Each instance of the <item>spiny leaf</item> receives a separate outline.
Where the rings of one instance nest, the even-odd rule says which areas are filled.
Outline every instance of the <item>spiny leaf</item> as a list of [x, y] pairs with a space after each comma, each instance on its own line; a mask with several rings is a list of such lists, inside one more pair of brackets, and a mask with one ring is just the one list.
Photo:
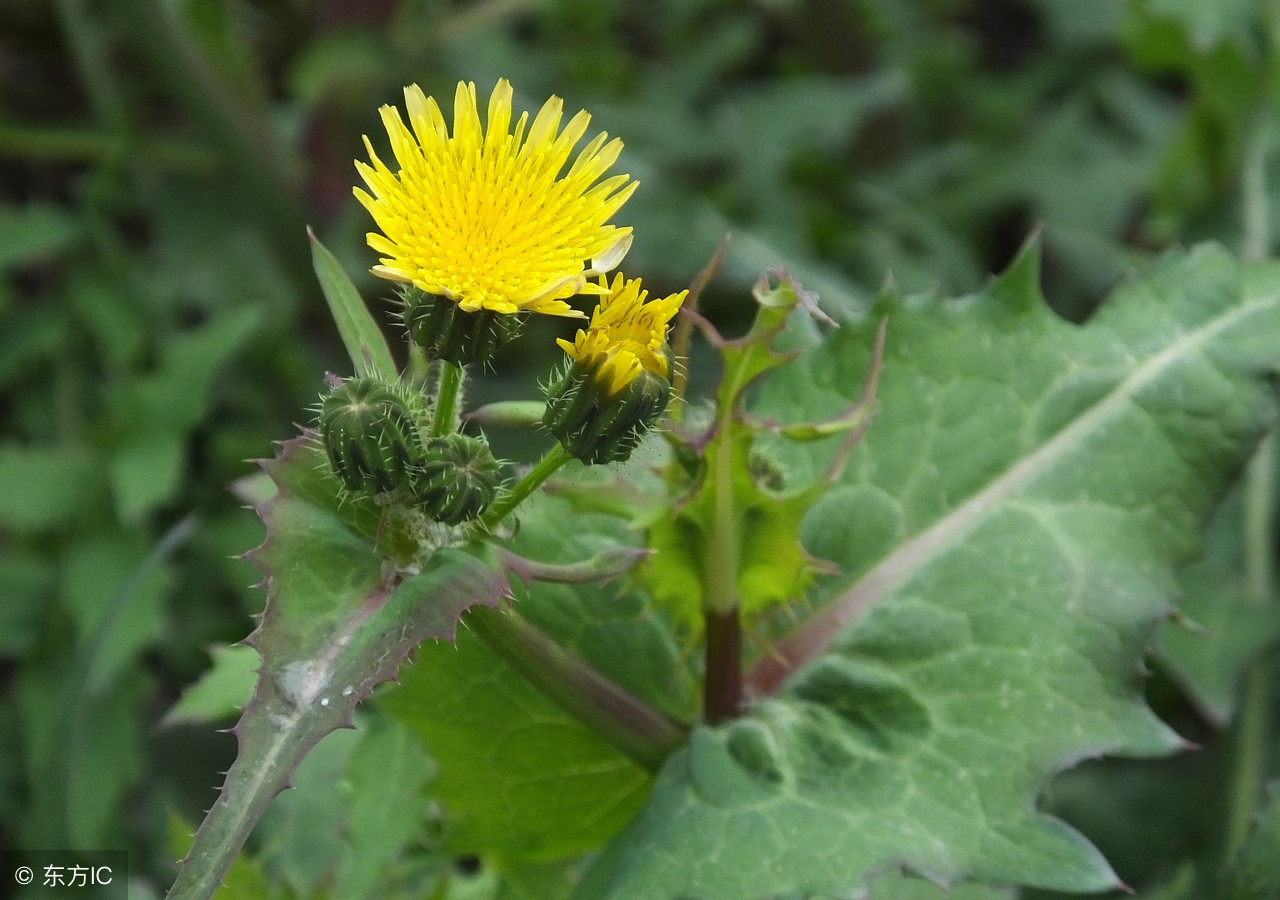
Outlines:
[[[1181, 741], [1149, 711], [1142, 697], [1142, 654], [1174, 597], [1173, 566], [1193, 552], [1200, 523], [1275, 417], [1266, 377], [1280, 361], [1280, 268], [1244, 272], [1221, 248], [1205, 247], [1169, 258], [1144, 277], [1122, 286], [1086, 326], [1070, 325], [1049, 312], [1037, 290], [1034, 246], [987, 292], [952, 302], [886, 302], [889, 330], [878, 417], [843, 474], [841, 485], [813, 509], [805, 526], [809, 551], [840, 563], [843, 572], [821, 583], [819, 612], [754, 666], [749, 682], [763, 698], [742, 718], [720, 729], [700, 728], [660, 773], [647, 807], [605, 853], [579, 894], [585, 898], [734, 898], [855, 892], [868, 873], [896, 864], [943, 884], [968, 878], [1090, 893], [1117, 886], [1107, 862], [1077, 832], [1033, 808], [1049, 776], [1082, 758], [1111, 752], [1143, 757], [1177, 750]], [[874, 322], [850, 320], [818, 349], [772, 376], [755, 413], [823, 416], [847, 403], [872, 354]], [[822, 445], [790, 445], [787, 462], [799, 470], [822, 471]]]
[[275, 795], [286, 787], [299, 762], [325, 734], [350, 725], [353, 708], [379, 683], [395, 677], [400, 661], [424, 639], [452, 640], [460, 613], [477, 603], [495, 606], [508, 590], [505, 576], [459, 549], [437, 550], [419, 571], [401, 572], [389, 567], [371, 535], [378, 529], [372, 510], [350, 501], [339, 504], [336, 480], [327, 474], [324, 457], [314, 440], [304, 437], [285, 443], [278, 458], [263, 464], [279, 491], [258, 510], [268, 528], [266, 540], [250, 557], [267, 574], [268, 602], [260, 626], [247, 640], [263, 657], [256, 691], [235, 729], [240, 749], [217, 801], [200, 829], [171, 896], [205, 896], [212, 892], [245, 837]]

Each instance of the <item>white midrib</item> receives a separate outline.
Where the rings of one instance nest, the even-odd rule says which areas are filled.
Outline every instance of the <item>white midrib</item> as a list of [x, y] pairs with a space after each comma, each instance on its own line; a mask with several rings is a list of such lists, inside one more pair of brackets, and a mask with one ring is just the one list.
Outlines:
[[[1133, 397], [1171, 365], [1195, 351], [1217, 335], [1256, 312], [1275, 305], [1277, 297], [1267, 297], [1248, 302], [1186, 334], [1136, 368], [1128, 377], [1068, 426], [926, 530], [905, 542], [842, 594], [776, 646], [774, 657], [762, 660], [760, 673], [768, 682], [785, 674], [778, 666], [790, 671], [825, 650], [839, 629], [906, 576], [931, 559], [986, 517], [994, 508], [1076, 448], [1122, 410]], [[755, 676], [751, 681], [769, 693], [776, 684], [763, 685]]]

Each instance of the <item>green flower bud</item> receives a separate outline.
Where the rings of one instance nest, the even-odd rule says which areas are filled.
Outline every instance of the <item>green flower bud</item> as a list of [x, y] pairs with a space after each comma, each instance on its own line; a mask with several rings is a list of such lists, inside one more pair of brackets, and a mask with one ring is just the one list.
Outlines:
[[375, 378], [365, 377], [348, 380], [338, 384], [321, 402], [319, 428], [326, 453], [333, 471], [349, 490], [364, 493], [385, 493], [410, 484], [411, 472], [421, 461], [422, 452], [415, 420], [407, 402], [390, 386]]
[[671, 395], [671, 382], [661, 375], [642, 368], [622, 389], [610, 394], [595, 367], [575, 361], [565, 366], [547, 387], [547, 400], [543, 423], [572, 456], [587, 464], [598, 464], [627, 460], [645, 434], [665, 411]]
[[547, 400], [543, 423], [570, 454], [588, 465], [627, 460], [645, 433], [664, 412], [672, 394], [670, 375], [675, 366], [667, 339], [668, 324], [689, 292], [685, 291], [652, 301], [638, 279], [627, 280], [619, 273], [611, 284], [602, 276], [600, 280], [601, 299], [587, 328], [578, 331], [573, 342], [557, 340], [569, 356], [565, 364], [546, 387]]
[[426, 351], [431, 358], [445, 360], [459, 366], [474, 362], [484, 363], [492, 359], [496, 352], [519, 334], [523, 324], [523, 316], [513, 313], [500, 313], [485, 309], [474, 312], [463, 311], [455, 301], [443, 296], [426, 293], [411, 285], [403, 290], [401, 315], [411, 340]]
[[429, 517], [446, 524], [455, 525], [479, 517], [495, 499], [501, 483], [500, 467], [484, 440], [457, 433], [431, 438], [426, 444], [421, 461], [414, 471], [414, 492]]

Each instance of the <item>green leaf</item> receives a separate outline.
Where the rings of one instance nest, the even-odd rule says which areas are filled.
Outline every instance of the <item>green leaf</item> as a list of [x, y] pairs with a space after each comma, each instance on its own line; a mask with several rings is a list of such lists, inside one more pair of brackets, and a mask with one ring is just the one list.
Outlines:
[[[1240, 681], [1248, 664], [1280, 635], [1280, 605], [1261, 601], [1251, 594], [1245, 581], [1244, 538], [1245, 507], [1242, 486], [1230, 492], [1205, 530], [1203, 555], [1179, 571], [1178, 613], [1163, 624], [1159, 632], [1156, 656], [1164, 671], [1182, 688], [1188, 698], [1209, 721], [1224, 728], [1234, 715]], [[1275, 440], [1266, 445], [1275, 450]]]
[[822, 488], [779, 494], [760, 488], [754, 476], [751, 449], [755, 437], [751, 429], [736, 421], [724, 424], [725, 436], [716, 438], [706, 451], [706, 470], [695, 493], [670, 515], [655, 520], [649, 530], [648, 546], [655, 553], [644, 567], [644, 581], [662, 608], [686, 627], [698, 628], [711, 585], [706, 565], [719, 556], [711, 542], [717, 514], [717, 483], [722, 474], [729, 484], [733, 527], [737, 544], [734, 598], [748, 620], [776, 605], [797, 599], [811, 580], [817, 566], [796, 538], [804, 515], [820, 495]]
[[867, 900], [1013, 900], [1015, 894], [1012, 889], [972, 884], [962, 884], [943, 888], [922, 879], [896, 872], [878, 876], [870, 880]]
[[128, 443], [116, 449], [108, 465], [108, 476], [121, 519], [129, 523], [138, 523], [145, 514], [167, 501], [177, 490], [183, 479], [186, 456], [185, 435], [163, 430], [164, 421], [161, 429], [134, 435]]
[[395, 530], [374, 504], [339, 498], [337, 480], [329, 475], [322, 451], [313, 437], [304, 436], [284, 444], [280, 456], [263, 465], [279, 490], [258, 509], [268, 529], [265, 542], [250, 556], [267, 576], [270, 594], [259, 628], [245, 641], [259, 651], [263, 662], [254, 696], [235, 729], [240, 749], [217, 802], [199, 830], [173, 890], [213, 891], [253, 826], [311, 748], [333, 729], [350, 725], [353, 709], [376, 685], [395, 676], [402, 658], [424, 639], [452, 640], [461, 611], [476, 603], [495, 605], [508, 589], [503, 575], [457, 548], [441, 550], [407, 568], [395, 568], [384, 556]]
[[458, 854], [494, 853], [527, 860], [557, 860], [595, 847], [622, 828], [643, 802], [649, 783], [648, 775], [534, 688], [469, 632], [460, 632], [456, 646], [428, 645], [421, 647], [413, 667], [404, 671], [400, 688], [381, 699], [382, 707], [417, 730], [440, 769], [430, 792], [441, 801], [450, 823], [449, 847]]
[[212, 722], [238, 715], [253, 695], [259, 664], [259, 655], [252, 647], [237, 645], [233, 646], [215, 646], [209, 650], [213, 663], [196, 682], [184, 690], [183, 694], [164, 716], [160, 723], [161, 727], [190, 723]]
[[108, 467], [109, 480], [122, 520], [133, 524], [172, 497], [181, 482], [186, 461], [186, 445], [189, 432], [203, 419], [216, 386], [217, 374], [232, 361], [260, 325], [260, 313], [254, 308], [236, 308], [222, 313], [201, 326], [176, 335], [167, 342], [157, 371], [120, 388], [108, 397], [116, 429], [115, 447]]
[[427, 809], [417, 800], [434, 767], [416, 734], [406, 726], [386, 717], [370, 717], [368, 727], [347, 762], [345, 782], [349, 789], [349, 805], [345, 835], [351, 853], [338, 881], [336, 897], [368, 897], [387, 896], [385, 886], [398, 858], [408, 850], [422, 842]]
[[[402, 671], [400, 686], [381, 695], [380, 706], [418, 731], [440, 770], [430, 789], [449, 815], [451, 848], [460, 853], [496, 854], [511, 862], [556, 860], [596, 847], [621, 828], [644, 800], [651, 780], [647, 774], [533, 687], [469, 632], [461, 631], [455, 647], [429, 643], [419, 649], [414, 665]], [[518, 604], [519, 611], [541, 629], [638, 697], [669, 713], [688, 715], [696, 703], [692, 680], [680, 669], [677, 651], [638, 591], [610, 585], [533, 584]], [[618, 520], [598, 515], [576, 515], [569, 535], [563, 528], [569, 505], [565, 500], [539, 496], [522, 505], [519, 535], [511, 546], [522, 555], [552, 562], [578, 560], [615, 545], [622, 532]]]
[[356, 373], [361, 376], [375, 376], [389, 383], [397, 381], [398, 373], [386, 341], [357, 291], [337, 260], [321, 243], [312, 232], [308, 231], [312, 244], [313, 266], [332, 315], [342, 337]]
[[1157, 19], [1168, 19], [1176, 22], [1185, 30], [1189, 45], [1199, 48], [1210, 48], [1224, 38], [1231, 37], [1247, 38], [1257, 7], [1251, 0], [1219, 0], [1213, 3], [1204, 3], [1197, 0], [1145, 0], [1133, 6], [1147, 16]]
[[1240, 582], [1240, 569], [1226, 566], [1215, 560], [1203, 560], [1189, 566], [1178, 574], [1182, 592], [1177, 604], [1182, 618], [1171, 619], [1160, 628], [1157, 658], [1208, 720], [1223, 728], [1231, 721], [1236, 705], [1239, 681], [1247, 665], [1266, 647], [1280, 637], [1280, 604], [1258, 603], [1247, 596]]
[[24, 551], [16, 547], [7, 547], [4, 556], [0, 558], [0, 581], [5, 587], [6, 602], [0, 604], [0, 659], [24, 656], [26, 650], [35, 643], [52, 608], [50, 601], [55, 592], [57, 574], [54, 564], [39, 554]]
[[[868, 873], [897, 863], [943, 884], [968, 879], [1095, 893], [1117, 885], [1108, 863], [1080, 834], [1034, 808], [1049, 776], [1081, 758], [1107, 753], [1141, 756], [1169, 753], [1183, 744], [1145, 705], [1140, 674], [1144, 650], [1174, 596], [1173, 566], [1194, 551], [1200, 523], [1275, 417], [1267, 377], [1280, 359], [1280, 268], [1266, 267], [1244, 274], [1231, 256], [1211, 245], [1172, 257], [1118, 290], [1086, 326], [1071, 325], [1051, 314], [1037, 290], [1038, 256], [1033, 245], [987, 291], [954, 302], [883, 300], [889, 324], [878, 416], [843, 474], [842, 501], [820, 504], [811, 514], [809, 551], [840, 563], [843, 572], [821, 584], [818, 611], [754, 664], [747, 681], [762, 699], [744, 717], [718, 729], [699, 728], [659, 774], [649, 803], [584, 883], [583, 896], [732, 898], [855, 891]], [[820, 418], [849, 403], [871, 361], [875, 322], [851, 318], [821, 346], [770, 378], [754, 413]], [[822, 471], [832, 448], [791, 444], [787, 461], [798, 470]]]
[[264, 815], [255, 833], [255, 839], [262, 840], [261, 855], [270, 868], [298, 897], [314, 896], [322, 884], [330, 884], [335, 880], [350, 851], [342, 833], [348, 809], [347, 797], [334, 786], [340, 785], [351, 754], [362, 736], [355, 731], [340, 730], [324, 737], [300, 764], [290, 781], [292, 789], [280, 795]]
[[76, 217], [56, 206], [42, 203], [33, 203], [21, 208], [0, 207], [0, 271], [54, 254], [78, 237], [82, 230], [80, 222]]
[[85, 674], [85, 690], [96, 699], [115, 678], [126, 670], [143, 648], [159, 639], [163, 629], [163, 602], [172, 585], [172, 571], [134, 535], [107, 533], [82, 540], [72, 545], [62, 559], [61, 598], [75, 625], [78, 643], [89, 666]]
[[93, 459], [81, 450], [46, 447], [27, 447], [11, 442], [0, 443], [0, 525], [20, 532], [40, 532], [65, 524], [77, 514], [96, 485]]

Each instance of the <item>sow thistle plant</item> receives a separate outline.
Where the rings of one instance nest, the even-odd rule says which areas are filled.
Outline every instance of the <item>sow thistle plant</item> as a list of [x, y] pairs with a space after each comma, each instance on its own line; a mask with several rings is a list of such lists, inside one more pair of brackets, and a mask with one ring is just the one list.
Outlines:
[[[274, 491], [256, 504], [269, 533], [251, 557], [266, 574], [267, 608], [248, 642], [262, 657], [257, 688], [235, 730], [240, 752], [181, 869], [171, 897], [207, 897], [219, 887], [256, 822], [313, 746], [385, 681], [376, 704], [419, 736], [440, 770], [416, 802], [444, 808], [446, 851], [478, 858], [501, 878], [536, 863], [548, 898], [748, 898], [858, 895], [873, 875], [895, 869], [947, 886], [963, 880], [1099, 893], [1120, 883], [1100, 853], [1073, 829], [1035, 809], [1047, 778], [1078, 759], [1105, 753], [1156, 756], [1185, 746], [1147, 707], [1140, 692], [1143, 654], [1174, 599], [1172, 568], [1195, 550], [1198, 524], [1273, 420], [1267, 377], [1280, 361], [1280, 273], [1272, 266], [1243, 267], [1215, 246], [1174, 255], [1122, 287], [1085, 327], [1058, 320], [1039, 295], [1036, 242], [982, 293], [955, 301], [886, 293], [861, 308], [828, 309], [781, 270], [755, 284], [755, 319], [745, 335], [727, 339], [695, 310], [700, 292], [723, 261], [724, 245], [688, 290], [658, 297], [620, 271], [633, 232], [611, 222], [638, 185], [626, 175], [609, 175], [623, 144], [589, 132], [585, 111], [564, 122], [559, 98], [514, 119], [512, 86], [499, 80], [482, 123], [474, 84], [458, 85], [450, 127], [436, 102], [411, 85], [401, 109], [382, 108], [395, 168], [368, 149], [356, 195], [375, 220], [373, 274], [398, 284], [396, 311], [407, 340], [429, 360], [432, 377], [399, 370], [378, 326], [330, 253], [312, 238], [316, 272], [354, 364], [350, 378], [331, 377], [311, 428], [262, 465]], [[542, 384], [542, 398], [466, 409], [466, 371], [496, 367], [530, 315], [585, 319]], [[557, 443], [524, 473], [496, 459], [476, 422], [541, 430]], [[698, 328], [720, 358], [720, 383], [706, 402], [683, 396], [691, 331]], [[876, 897], [920, 897], [918, 882], [879, 878]]]

